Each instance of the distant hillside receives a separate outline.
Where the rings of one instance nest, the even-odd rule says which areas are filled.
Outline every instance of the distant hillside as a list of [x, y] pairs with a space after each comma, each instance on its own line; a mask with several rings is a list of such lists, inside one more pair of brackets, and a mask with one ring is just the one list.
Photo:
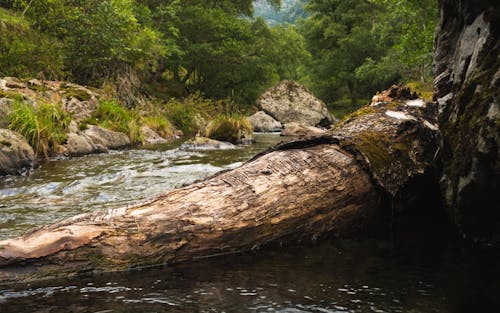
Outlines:
[[262, 17], [270, 25], [287, 24], [285, 23], [295, 24], [298, 19], [306, 16], [303, 8], [307, 0], [282, 0], [282, 4], [280, 9], [278, 10], [274, 7], [270, 5], [264, 0], [255, 0], [254, 3], [254, 15], [257, 17]]

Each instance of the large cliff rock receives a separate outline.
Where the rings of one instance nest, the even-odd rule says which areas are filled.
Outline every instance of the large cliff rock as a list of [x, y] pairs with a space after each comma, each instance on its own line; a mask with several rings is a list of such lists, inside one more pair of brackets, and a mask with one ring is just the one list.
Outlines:
[[265, 92], [257, 101], [257, 105], [265, 112], [283, 124], [295, 122], [305, 125], [327, 127], [331, 126], [335, 119], [330, 115], [326, 106], [323, 102], [310, 93], [307, 88], [293, 81], [283, 81]]
[[500, 48], [500, 6], [497, 0], [440, 0], [441, 20], [437, 31], [435, 61], [435, 95], [440, 107], [440, 124], [442, 132], [441, 157], [443, 164], [443, 172], [441, 183], [446, 204], [451, 216], [463, 235], [477, 239], [500, 240], [500, 198], [499, 181], [500, 173], [499, 154], [500, 116], [499, 112], [500, 86], [499, 56]]

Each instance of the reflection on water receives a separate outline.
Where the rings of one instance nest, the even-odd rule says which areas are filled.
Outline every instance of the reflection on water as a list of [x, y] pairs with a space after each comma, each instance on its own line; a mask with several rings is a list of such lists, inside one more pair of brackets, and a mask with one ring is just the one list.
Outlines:
[[242, 146], [234, 150], [212, 151], [185, 151], [178, 149], [181, 142], [137, 150], [115, 151], [108, 154], [92, 155], [67, 160], [44, 163], [28, 177], [7, 177], [0, 180], [0, 239], [16, 236], [34, 227], [45, 225], [84, 212], [109, 208], [146, 200], [165, 191], [213, 174], [221, 170], [238, 166], [249, 158], [282, 140], [277, 134], [256, 134], [256, 145]]
[[0, 312], [25, 312], [28, 307], [30, 312], [413, 312], [496, 312], [494, 304], [500, 295], [497, 288], [499, 271], [494, 259], [469, 260], [452, 251], [433, 252], [427, 255], [409, 255], [387, 248], [378, 248], [377, 242], [336, 243], [323, 243], [315, 247], [281, 249], [203, 261], [167, 268], [152, 268], [127, 273], [111, 274], [76, 280], [54, 281], [30, 287], [20, 286], [0, 291]]
[[[0, 286], [0, 312], [184, 312], [422, 312], [499, 312], [496, 303], [500, 297], [498, 255], [476, 256], [472, 258], [445, 243], [439, 243], [439, 234], [429, 234], [427, 225], [413, 242], [406, 240], [401, 244], [379, 240], [365, 240], [324, 242], [313, 247], [293, 247], [268, 249], [250, 254], [229, 256], [169, 267], [151, 268], [84, 278], [41, 282], [37, 284]], [[28, 229], [83, 212], [144, 200], [164, 191], [212, 174], [222, 169], [234, 167], [281, 139], [274, 135], [257, 136], [257, 144], [235, 150], [192, 152], [178, 150], [179, 143], [146, 149], [116, 152], [44, 164], [29, 177], [9, 177], [0, 182], [0, 238], [15, 236]]]

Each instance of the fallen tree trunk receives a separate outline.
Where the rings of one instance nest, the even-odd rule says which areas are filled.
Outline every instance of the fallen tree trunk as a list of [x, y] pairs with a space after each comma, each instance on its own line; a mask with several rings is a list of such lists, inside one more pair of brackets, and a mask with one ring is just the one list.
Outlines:
[[71, 275], [91, 271], [112, 271], [154, 264], [167, 264], [217, 255], [252, 250], [271, 243], [283, 244], [310, 241], [327, 234], [343, 235], [361, 229], [378, 215], [378, 200], [381, 194], [386, 193], [394, 196], [410, 180], [426, 172], [432, 164], [432, 156], [436, 147], [433, 109], [425, 105], [415, 106], [403, 101], [398, 104], [386, 102], [375, 107], [368, 107], [341, 122], [330, 134], [283, 145], [256, 157], [239, 168], [219, 174], [188, 186], [168, 192], [149, 202], [127, 207], [80, 215], [29, 233], [19, 238], [0, 241], [0, 281], [18, 281]]

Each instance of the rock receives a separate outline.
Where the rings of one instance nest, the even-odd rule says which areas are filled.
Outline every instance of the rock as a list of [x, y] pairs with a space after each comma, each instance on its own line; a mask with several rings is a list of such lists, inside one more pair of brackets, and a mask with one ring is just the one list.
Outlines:
[[304, 86], [292, 81], [284, 81], [264, 92], [257, 101], [257, 105], [266, 113], [283, 124], [294, 122], [300, 123], [304, 125], [314, 126], [329, 127], [334, 123], [335, 119], [330, 115], [326, 106], [323, 102], [312, 95]]
[[98, 126], [93, 125], [89, 125], [87, 130], [84, 131], [84, 134], [91, 138], [92, 142], [96, 145], [100, 145], [109, 149], [118, 149], [126, 147], [132, 145], [127, 135], [124, 134], [124, 133], [108, 130]]
[[285, 124], [284, 128], [281, 134], [283, 136], [288, 136], [309, 137], [323, 135], [326, 131], [317, 127], [307, 125], [303, 125], [295, 122], [290, 122], [292, 123]]
[[0, 129], [0, 175], [11, 174], [17, 174], [23, 171], [23, 169], [32, 168], [35, 158], [35, 153], [24, 137], [17, 133], [6, 129]]
[[71, 120], [71, 121], [68, 127], [68, 132], [73, 133], [78, 133], [79, 131], [79, 127], [78, 123], [74, 120]]
[[226, 142], [219, 141], [204, 137], [197, 136], [193, 139], [187, 141], [181, 145], [180, 150], [193, 150], [195, 151], [200, 150], [228, 150], [237, 149], [237, 146], [230, 143]]
[[184, 136], [184, 134], [182, 130], [176, 130], [178, 129], [174, 130], [173, 136], [176, 140], [177, 139]]
[[78, 85], [69, 83], [64, 83], [60, 85], [60, 92], [62, 99], [63, 106], [65, 110], [72, 114], [73, 118], [77, 121], [81, 121], [91, 117], [92, 113], [99, 105], [98, 94], [83, 86]]
[[72, 97], [68, 99], [67, 98], [63, 99], [63, 106], [65, 110], [72, 114], [73, 118], [78, 121], [82, 121], [86, 119], [91, 117], [92, 113], [98, 106], [98, 100], [92, 101], [82, 101]]
[[141, 128], [141, 132], [143, 139], [143, 143], [146, 144], [158, 144], [165, 143], [168, 141], [167, 140], [163, 138], [156, 132], [149, 127], [147, 126], [142, 126]]
[[12, 110], [12, 106], [14, 101], [12, 99], [4, 98], [0, 98], [0, 128], [7, 128], [8, 124], [9, 124], [7, 118], [7, 117]]
[[16, 78], [10, 77], [5, 77], [1, 80], [0, 84], [0, 88], [1, 86], [3, 90], [5, 88], [12, 89], [22, 89], [27, 87], [25, 83], [20, 80]]
[[5, 77], [0, 79], [0, 91], [12, 98], [21, 98], [33, 105], [40, 101], [48, 103], [61, 103], [65, 110], [72, 114], [73, 118], [78, 122], [90, 117], [93, 111], [98, 107], [99, 103], [100, 94], [84, 86], [75, 84], [57, 81], [42, 81], [35, 79], [25, 81], [10, 77]]
[[66, 136], [68, 137], [67, 142], [63, 147], [64, 150], [63, 153], [68, 155], [75, 156], [79, 156], [94, 153], [102, 153], [108, 151], [106, 147], [100, 144], [96, 144], [91, 137], [84, 134], [70, 133]]
[[257, 132], [279, 132], [283, 128], [282, 124], [274, 119], [274, 118], [262, 111], [259, 111], [253, 115], [248, 118], [253, 127], [254, 131]]
[[500, 164], [499, 160], [500, 150], [500, 72], [499, 68], [500, 40], [500, 17], [496, 1], [449, 0], [440, 1], [441, 19], [437, 32], [435, 57], [434, 61], [436, 77], [434, 81], [436, 99], [439, 105], [439, 120], [442, 136], [440, 155], [443, 166], [441, 185], [445, 202], [451, 217], [464, 236], [476, 240], [495, 241], [500, 242]]

